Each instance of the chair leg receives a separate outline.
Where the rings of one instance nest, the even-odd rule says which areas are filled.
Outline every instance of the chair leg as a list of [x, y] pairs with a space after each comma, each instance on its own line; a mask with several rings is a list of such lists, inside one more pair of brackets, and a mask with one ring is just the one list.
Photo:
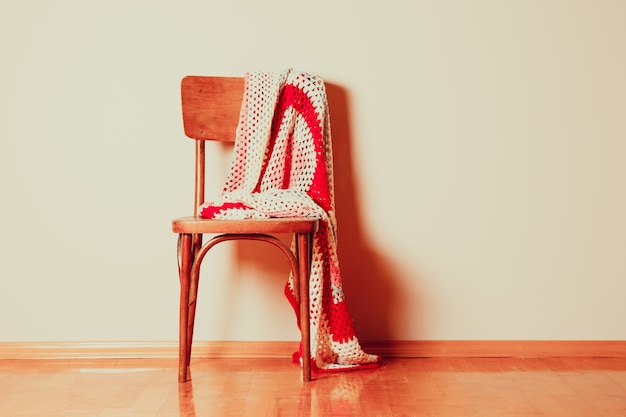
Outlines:
[[310, 317], [309, 294], [310, 264], [310, 234], [298, 234], [297, 240], [298, 252], [298, 260], [299, 300], [300, 322], [301, 335], [302, 357], [303, 364], [302, 373], [302, 379], [306, 382], [311, 381], [311, 360], [310, 337]]
[[[196, 311], [199, 280], [199, 269], [195, 268], [194, 265], [197, 253], [201, 250], [202, 244], [202, 234], [194, 234], [192, 237], [190, 277], [190, 284], [188, 306], [187, 337], [186, 364], [188, 369], [189, 369], [191, 357], [194, 329]], [[190, 379], [190, 373], [188, 370], [188, 379]], [[194, 275], [194, 269], [196, 269], [196, 273]]]
[[180, 295], [179, 318], [179, 363], [178, 382], [184, 382], [188, 380], [189, 363], [188, 361], [190, 350], [190, 346], [188, 342], [189, 318], [189, 306], [191, 275], [192, 263], [193, 257], [191, 240], [193, 235], [187, 234], [180, 234], [181, 241], [179, 246], [180, 272]]

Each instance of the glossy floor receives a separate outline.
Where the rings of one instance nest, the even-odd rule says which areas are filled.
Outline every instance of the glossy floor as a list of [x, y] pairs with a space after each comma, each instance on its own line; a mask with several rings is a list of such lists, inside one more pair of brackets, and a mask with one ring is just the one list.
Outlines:
[[91, 417], [192, 416], [202, 417], [253, 416], [482, 416], [617, 417], [626, 416], [626, 362], [624, 358], [606, 359], [389, 359], [380, 368], [355, 372], [317, 375], [314, 382], [302, 383], [299, 379], [299, 370], [286, 359], [223, 359], [197, 360], [192, 363], [193, 382], [177, 384], [176, 360], [0, 361], [0, 417], [33, 416], [87, 416]]

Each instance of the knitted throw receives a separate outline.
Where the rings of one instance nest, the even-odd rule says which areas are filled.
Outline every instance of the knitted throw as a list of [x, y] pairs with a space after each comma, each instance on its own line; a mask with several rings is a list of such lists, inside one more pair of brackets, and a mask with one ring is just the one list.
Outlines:
[[[319, 77], [290, 70], [283, 73], [246, 73], [244, 97], [236, 137], [234, 158], [221, 197], [200, 207], [201, 217], [213, 219], [258, 219], [276, 217], [310, 217], [320, 219], [320, 226], [313, 239], [310, 285], [311, 355], [313, 368], [320, 370], [339, 370], [374, 365], [380, 357], [364, 353], [356, 336], [345, 302], [337, 254], [337, 247], [331, 133], [325, 85]], [[284, 290], [297, 315], [298, 311], [292, 275]], [[301, 361], [300, 352], [296, 352], [293, 358]]]

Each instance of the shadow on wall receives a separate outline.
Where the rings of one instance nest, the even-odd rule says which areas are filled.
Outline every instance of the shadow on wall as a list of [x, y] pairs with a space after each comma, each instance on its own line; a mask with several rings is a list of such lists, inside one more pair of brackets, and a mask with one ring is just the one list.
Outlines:
[[379, 341], [394, 340], [399, 337], [393, 332], [397, 325], [396, 320], [413, 321], [411, 317], [406, 317], [405, 298], [398, 285], [400, 279], [395, 272], [393, 262], [370, 243], [365, 234], [359, 204], [359, 191], [354, 176], [351, 145], [353, 141], [350, 126], [348, 94], [343, 87], [326, 82], [330, 113], [333, 143], [336, 213], [338, 228], [338, 253], [344, 290], [357, 335], [361, 341]]

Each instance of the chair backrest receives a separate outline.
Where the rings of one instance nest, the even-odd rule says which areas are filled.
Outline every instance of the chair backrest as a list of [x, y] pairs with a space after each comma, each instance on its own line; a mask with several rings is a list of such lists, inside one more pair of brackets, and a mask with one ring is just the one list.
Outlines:
[[205, 175], [205, 140], [213, 140], [227, 142], [234, 142], [244, 93], [245, 81], [244, 77], [227, 77], [185, 76], [181, 82], [181, 95], [183, 122], [185, 135], [196, 140], [195, 181], [194, 216], [198, 216], [198, 208], [204, 201]]
[[224, 77], [186, 76], [181, 83], [181, 93], [184, 129], [186, 135], [192, 139], [203, 140], [234, 141], [242, 103], [245, 81], [243, 77]]

